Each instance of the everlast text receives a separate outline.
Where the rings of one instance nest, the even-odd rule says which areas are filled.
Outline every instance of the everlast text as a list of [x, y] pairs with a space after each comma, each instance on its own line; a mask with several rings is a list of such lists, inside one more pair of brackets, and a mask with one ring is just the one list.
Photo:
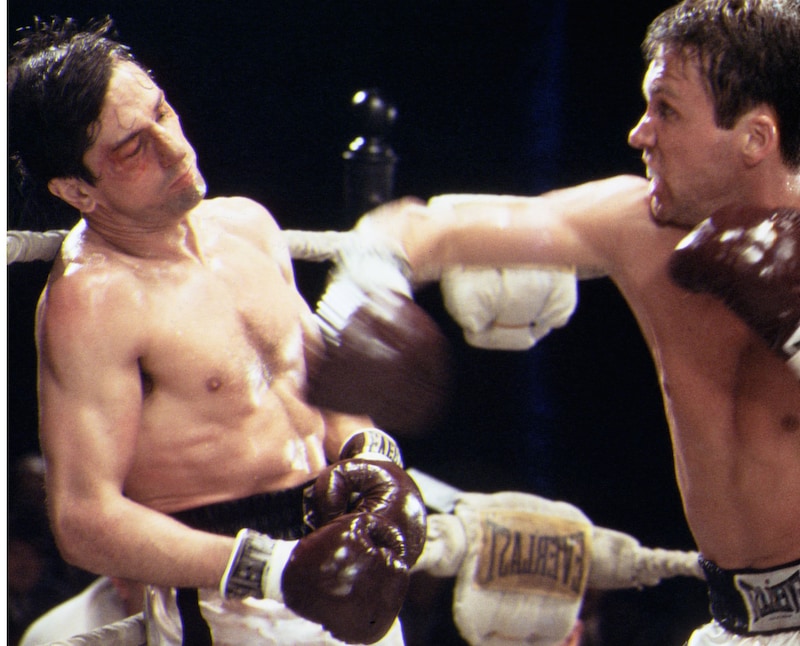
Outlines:
[[535, 591], [562, 596], [575, 597], [583, 594], [589, 565], [589, 527], [576, 521], [537, 514], [527, 514], [516, 512], [491, 512], [482, 521], [483, 536], [477, 574], [476, 584], [481, 588], [502, 590]]
[[762, 624], [768, 629], [783, 625], [790, 619], [794, 621], [788, 625], [796, 625], [800, 617], [800, 570], [796, 565], [793, 572], [786, 578], [776, 577], [773, 572], [772, 577], [758, 580], [757, 576], [737, 575], [737, 586], [745, 597], [750, 617], [751, 629], [758, 629]]

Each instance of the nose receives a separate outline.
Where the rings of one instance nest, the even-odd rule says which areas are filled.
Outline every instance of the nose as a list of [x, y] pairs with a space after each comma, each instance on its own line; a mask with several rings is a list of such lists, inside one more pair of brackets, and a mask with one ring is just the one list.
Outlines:
[[654, 130], [647, 114], [644, 114], [639, 121], [630, 132], [628, 136], [628, 142], [631, 147], [640, 150], [653, 145], [655, 140]]
[[178, 163], [184, 159], [188, 153], [182, 137], [178, 137], [165, 128], [156, 125], [153, 133], [153, 137], [159, 161], [162, 167], [167, 168]]

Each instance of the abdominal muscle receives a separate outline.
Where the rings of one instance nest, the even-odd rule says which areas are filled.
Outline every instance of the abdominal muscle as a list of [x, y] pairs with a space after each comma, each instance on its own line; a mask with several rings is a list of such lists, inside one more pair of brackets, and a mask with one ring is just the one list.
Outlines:
[[[728, 569], [765, 568], [796, 560], [800, 555], [800, 545], [797, 540], [800, 528], [800, 434], [791, 428], [790, 420], [800, 418], [800, 398], [796, 382], [777, 358], [759, 343], [744, 343], [734, 366], [727, 367], [721, 353], [712, 351], [692, 367], [689, 362], [669, 362], [664, 365], [668, 414], [672, 431], [677, 476], [689, 525], [699, 548], [705, 557]], [[727, 340], [734, 346], [733, 334]]]
[[800, 432], [800, 388], [781, 360], [720, 301], [710, 296], [682, 291], [670, 283], [664, 264], [676, 242], [670, 231], [656, 232], [665, 253], [626, 257], [624, 266], [633, 268], [615, 279], [631, 305], [653, 355], [661, 381], [673, 447], [676, 474], [688, 523], [700, 552], [724, 569], [767, 568], [800, 558]]
[[158, 382], [143, 404], [142, 422], [133, 463], [125, 482], [124, 494], [132, 500], [166, 513], [292, 487], [309, 481], [326, 465], [323, 449], [324, 423], [318, 410], [307, 405], [302, 397], [299, 370], [293, 369], [266, 379], [224, 377], [201, 378], [189, 389], [184, 382], [174, 389]]

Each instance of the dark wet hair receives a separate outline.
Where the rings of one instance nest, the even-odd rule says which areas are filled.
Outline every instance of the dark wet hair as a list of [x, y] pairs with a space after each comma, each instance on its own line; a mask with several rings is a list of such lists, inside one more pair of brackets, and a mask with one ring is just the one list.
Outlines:
[[10, 199], [17, 199], [22, 203], [37, 193], [40, 201], [46, 192], [47, 183], [55, 177], [77, 177], [94, 184], [95, 178], [83, 162], [84, 153], [95, 141], [97, 124], [114, 65], [121, 60], [139, 64], [128, 49], [114, 38], [112, 18], [92, 21], [81, 29], [74, 20], [54, 18], [47, 22], [35, 19], [33, 26], [21, 30], [21, 37], [11, 48], [8, 73], [8, 112], [10, 165], [14, 181], [9, 183]]
[[650, 63], [662, 48], [697, 57], [715, 108], [715, 117], [718, 127], [730, 129], [744, 113], [760, 104], [769, 105], [775, 110], [780, 131], [780, 150], [784, 162], [793, 169], [800, 168], [800, 0], [685, 0], [661, 14], [649, 26], [642, 48], [646, 61]]

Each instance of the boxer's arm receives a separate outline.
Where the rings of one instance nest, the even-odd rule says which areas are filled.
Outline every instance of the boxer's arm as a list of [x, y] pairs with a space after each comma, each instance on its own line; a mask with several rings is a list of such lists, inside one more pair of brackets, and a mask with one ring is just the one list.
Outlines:
[[123, 496], [124, 481], [132, 463], [142, 405], [142, 388], [135, 348], [138, 332], [132, 328], [132, 317], [115, 316], [115, 304], [96, 296], [92, 301], [80, 295], [87, 290], [66, 288], [62, 278], [50, 291], [38, 314], [37, 330], [40, 360], [40, 437], [47, 468], [46, 477], [51, 524], [61, 553], [68, 562], [92, 572], [157, 584], [196, 587], [216, 586], [223, 572], [234, 540], [193, 530], [162, 514], [138, 504]]
[[529, 264], [576, 267], [581, 275], [602, 275], [614, 271], [618, 246], [615, 237], [625, 220], [648, 218], [649, 209], [646, 179], [630, 176], [620, 176], [553, 191], [534, 197], [502, 197], [487, 195], [466, 196], [462, 199], [442, 200], [434, 197], [428, 207], [410, 200], [400, 200], [375, 210], [360, 220], [357, 227], [401, 241], [416, 283], [439, 280], [444, 267], [457, 264], [498, 266], [516, 264]]
[[331, 463], [339, 461], [342, 449], [349, 438], [355, 433], [362, 429], [375, 426], [369, 417], [340, 413], [330, 410], [322, 411], [325, 426], [324, 449], [327, 460]]

